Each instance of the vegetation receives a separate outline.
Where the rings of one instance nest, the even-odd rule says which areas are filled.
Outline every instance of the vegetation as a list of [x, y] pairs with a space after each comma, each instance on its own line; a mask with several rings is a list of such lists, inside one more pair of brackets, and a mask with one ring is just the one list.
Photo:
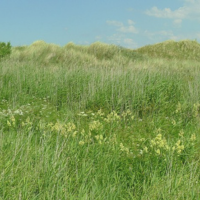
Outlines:
[[200, 44], [196, 41], [185, 40], [177, 42], [173, 41], [174, 40], [170, 40], [163, 43], [159, 43], [154, 45], [150, 45], [137, 49], [137, 52], [148, 55], [149, 56], [164, 58], [170, 59], [174, 59], [181, 60], [179, 59], [186, 60], [193, 60], [200, 61]]
[[12, 49], [10, 42], [6, 43], [4, 42], [0, 42], [0, 59], [2, 59], [2, 58], [11, 54], [11, 47]]
[[[0, 170], [0, 199], [122, 199], [200, 199], [200, 164], [199, 160], [200, 152], [199, 122], [200, 118], [200, 68], [198, 43], [193, 41], [170, 42], [170, 47], [168, 42], [145, 47], [135, 50], [99, 43], [95, 43], [89, 46], [80, 46], [70, 43], [63, 47], [38, 41], [29, 46], [19, 47], [13, 47], [10, 57], [0, 62]], [[187, 56], [182, 55], [180, 47], [184, 43], [188, 44]]]

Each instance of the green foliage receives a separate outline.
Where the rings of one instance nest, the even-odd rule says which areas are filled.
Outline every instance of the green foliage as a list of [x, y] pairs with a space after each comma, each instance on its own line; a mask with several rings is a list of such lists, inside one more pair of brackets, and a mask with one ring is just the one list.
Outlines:
[[[149, 57], [138, 51], [99, 43], [95, 43], [89, 46], [80, 46], [70, 43], [63, 47], [46, 43], [42, 41], [38, 41], [29, 46], [14, 47], [9, 59], [2, 60], [0, 64], [0, 170], [0, 199], [126, 199], [200, 199], [200, 165], [199, 158], [200, 135], [199, 137], [200, 104], [200, 64], [191, 60], [181, 60], [172, 57], [166, 62], [166, 57]], [[190, 50], [188, 54], [195, 56], [197, 53]], [[168, 47], [172, 49], [173, 43]]]
[[12, 49], [10, 42], [6, 43], [4, 42], [0, 42], [0, 59], [7, 56], [11, 54], [11, 47]]

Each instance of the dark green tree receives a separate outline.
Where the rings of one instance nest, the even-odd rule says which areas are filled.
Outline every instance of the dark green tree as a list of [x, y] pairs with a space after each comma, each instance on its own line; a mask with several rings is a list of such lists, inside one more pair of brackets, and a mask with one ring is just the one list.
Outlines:
[[11, 47], [12, 49], [10, 42], [4, 43], [6, 42], [0, 42], [0, 59], [2, 59], [2, 58], [11, 54]]

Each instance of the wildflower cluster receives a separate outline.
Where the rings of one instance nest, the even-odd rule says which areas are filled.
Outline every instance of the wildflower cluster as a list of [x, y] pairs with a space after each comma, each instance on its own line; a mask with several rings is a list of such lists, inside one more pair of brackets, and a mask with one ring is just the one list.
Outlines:
[[102, 143], [104, 140], [102, 133], [101, 135], [96, 135], [95, 138], [98, 142], [99, 144], [103, 144]]
[[166, 140], [162, 135], [160, 132], [154, 139], [150, 140], [150, 147], [157, 155], [161, 155], [165, 153], [165, 152], [169, 150], [169, 147]]
[[196, 118], [199, 116], [200, 104], [198, 103], [197, 103], [193, 105], [193, 116]]
[[[148, 140], [147, 139], [145, 143], [143, 137], [140, 141], [140, 144], [138, 144], [139, 148], [139, 154], [137, 155], [151, 155], [151, 156], [163, 158], [164, 161], [166, 161], [166, 157], [175, 156], [177, 155], [178, 157], [182, 155], [185, 155], [185, 151], [190, 151], [195, 144], [196, 139], [196, 135], [194, 134], [193, 133], [188, 141], [188, 139], [184, 137], [184, 131], [182, 130], [180, 130], [178, 140], [173, 144], [169, 144], [166, 139], [161, 133], [161, 129], [157, 129], [156, 131], [157, 135], [152, 139]], [[190, 153], [192, 152], [187, 152]]]
[[61, 133], [61, 135], [62, 135], [66, 137], [68, 137], [70, 135], [75, 136], [76, 134], [77, 133], [75, 124], [71, 122], [68, 122], [67, 124], [59, 122], [54, 123], [56, 124], [49, 123], [51, 124], [47, 124], [49, 125], [47, 126], [51, 128], [51, 131], [55, 131]]
[[97, 116], [98, 116], [102, 117], [106, 114], [101, 110], [102, 109], [98, 110], [97, 114], [96, 112]]
[[24, 120], [26, 121], [22, 121], [21, 124], [22, 127], [26, 127], [28, 129], [26, 130], [31, 130], [33, 126], [33, 122], [31, 121], [30, 117], [28, 117]]
[[120, 116], [114, 111], [111, 112], [111, 113], [107, 115], [108, 116], [104, 119], [105, 121], [105, 122], [109, 123], [119, 121], [120, 120]]
[[182, 142], [180, 141], [182, 140], [178, 140], [172, 148], [172, 150], [177, 152], [178, 155], [180, 155], [184, 149], [184, 146]]
[[126, 147], [122, 144], [124, 143], [120, 143], [120, 151], [126, 153], [124, 154], [129, 155], [129, 151], [130, 152], [128, 147]]
[[[76, 143], [81, 146], [88, 145], [96, 145], [109, 144], [113, 149], [118, 148], [122, 154], [131, 157], [135, 157], [139, 156], [140, 158], [152, 156], [156, 158], [162, 159], [166, 161], [166, 158], [171, 156], [176, 156], [180, 157], [192, 150], [196, 143], [196, 135], [194, 134], [189, 135], [188, 133], [186, 138], [184, 132], [185, 131], [180, 130], [176, 141], [169, 143], [163, 135], [160, 128], [155, 130], [155, 137], [151, 139], [142, 138], [137, 140], [137, 144], [133, 143], [128, 145], [123, 142], [122, 141], [118, 142], [117, 137], [117, 133], [116, 131], [120, 128], [126, 128], [122, 124], [127, 124], [128, 120], [131, 124], [134, 120], [134, 116], [130, 110], [125, 111], [120, 115], [113, 111], [106, 115], [101, 109], [94, 113], [91, 111], [86, 112], [81, 112], [77, 115], [80, 116], [80, 122], [78, 126], [73, 122], [64, 122], [57, 120], [54, 124], [51, 120], [51, 122], [39, 121], [35, 126], [37, 131], [38, 131], [43, 135], [49, 134], [50, 135], [57, 134], [65, 138], [69, 138]], [[18, 127], [30, 131], [33, 127], [33, 121], [30, 116], [26, 117], [26, 111], [22, 109], [13, 110], [7, 109], [6, 113], [3, 109], [4, 116], [2, 115], [5, 119], [5, 123], [8, 128], [13, 128], [14, 130]], [[176, 125], [180, 122], [176, 119], [172, 119], [171, 123], [176, 126], [176, 130], [180, 127]], [[175, 112], [177, 113], [181, 112], [182, 108], [181, 104], [178, 102], [177, 108]], [[200, 105], [193, 106], [197, 112]], [[110, 124], [114, 124], [111, 130]], [[44, 101], [48, 101], [45, 98]], [[84, 122], [86, 123], [82, 123], [81, 120]], [[188, 136], [190, 137], [188, 140]]]
[[16, 128], [16, 125], [17, 121], [14, 115], [11, 115], [7, 121], [7, 126], [9, 127]]
[[95, 121], [95, 120], [89, 123], [89, 130], [92, 131], [98, 131], [102, 130], [103, 127], [102, 122], [101, 124], [99, 120]]
[[15, 127], [16, 123], [15, 117], [12, 115], [11, 117], [10, 115], [10, 120], [7, 120], [7, 124], [10, 128], [11, 126]]
[[132, 121], [134, 119], [134, 115], [132, 115], [132, 113], [129, 109], [127, 110], [122, 112], [122, 115], [121, 115], [124, 120], [128, 119], [127, 118], [131, 117]]

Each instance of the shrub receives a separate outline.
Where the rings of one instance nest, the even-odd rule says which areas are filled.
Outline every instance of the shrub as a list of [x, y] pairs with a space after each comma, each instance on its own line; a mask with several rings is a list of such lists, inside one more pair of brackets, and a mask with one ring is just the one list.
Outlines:
[[11, 54], [11, 46], [10, 42], [6, 43], [4, 42], [0, 42], [0, 59], [6, 56]]

